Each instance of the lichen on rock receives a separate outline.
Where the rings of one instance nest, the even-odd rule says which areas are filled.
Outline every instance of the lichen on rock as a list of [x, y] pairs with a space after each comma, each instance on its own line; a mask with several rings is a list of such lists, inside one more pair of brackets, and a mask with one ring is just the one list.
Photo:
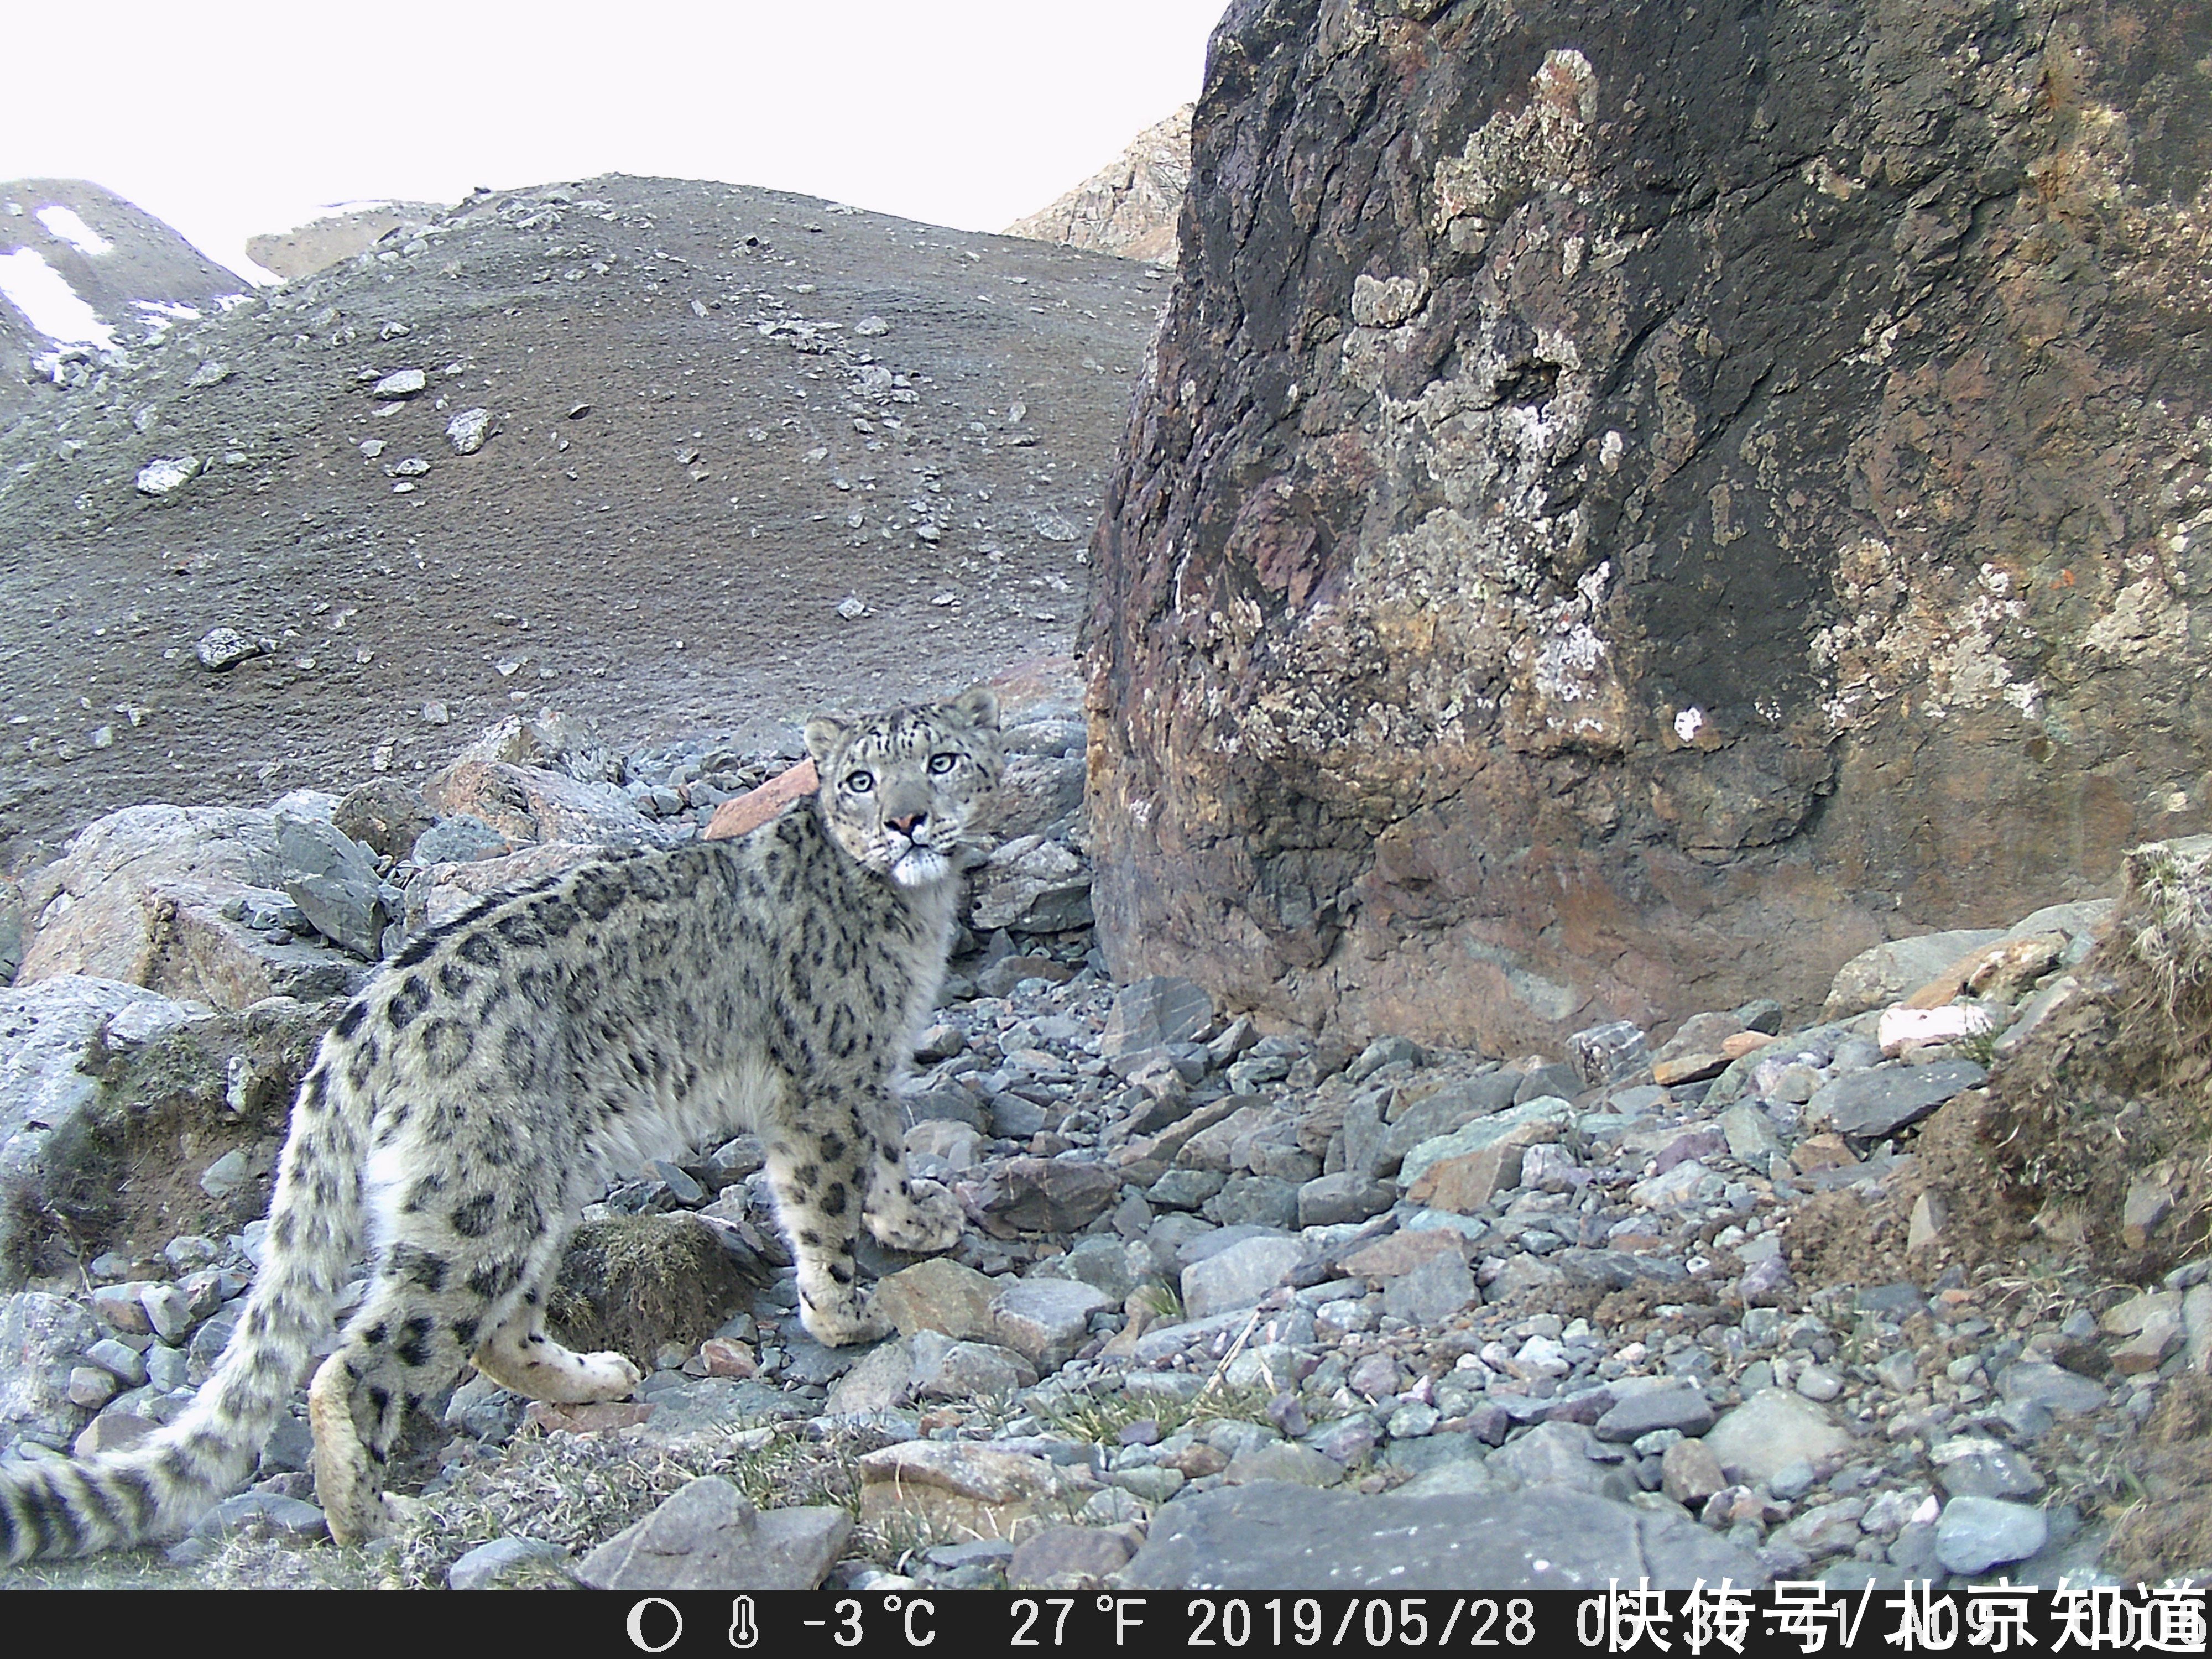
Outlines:
[[1625, 12], [1245, 0], [1222, 20], [1195, 118], [1183, 255], [1105, 504], [1089, 627], [1096, 914], [1116, 974], [1181, 973], [1273, 1017], [1520, 1049], [1612, 1017], [1650, 1022], [1768, 992], [1809, 1008], [1841, 962], [1897, 933], [1999, 922], [2019, 900], [2087, 897], [2136, 841], [2209, 828], [2191, 609], [2208, 501], [2199, 313], [2209, 280], [2196, 193], [2212, 160], [2212, 119], [2178, 35], [2031, 9], [1997, 25], [1969, 6], [1703, 10], [1659, 37]]

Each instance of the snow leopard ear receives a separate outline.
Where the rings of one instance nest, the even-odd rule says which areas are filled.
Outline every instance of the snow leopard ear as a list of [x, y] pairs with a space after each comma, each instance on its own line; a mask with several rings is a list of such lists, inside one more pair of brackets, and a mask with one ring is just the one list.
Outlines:
[[998, 730], [1000, 726], [1000, 710], [997, 697], [988, 687], [978, 685], [969, 689], [944, 706], [972, 727], [993, 731]]
[[817, 716], [808, 720], [804, 728], [804, 739], [809, 753], [819, 767], [825, 765], [836, 746], [848, 736], [853, 727], [827, 714]]

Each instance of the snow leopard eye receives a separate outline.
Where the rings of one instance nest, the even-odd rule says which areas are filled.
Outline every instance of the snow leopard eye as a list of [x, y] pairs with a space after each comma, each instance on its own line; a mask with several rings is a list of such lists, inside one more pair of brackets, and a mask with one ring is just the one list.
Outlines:
[[956, 753], [947, 751], [933, 754], [928, 763], [928, 770], [933, 775], [943, 775], [950, 772], [958, 764], [960, 757]]
[[848, 775], [842, 786], [849, 793], [856, 794], [866, 794], [872, 791], [875, 782], [874, 775], [866, 770], [855, 770]]

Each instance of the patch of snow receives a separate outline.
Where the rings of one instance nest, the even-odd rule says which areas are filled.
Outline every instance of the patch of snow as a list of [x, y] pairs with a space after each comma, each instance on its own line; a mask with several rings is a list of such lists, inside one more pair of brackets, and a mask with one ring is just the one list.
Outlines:
[[0, 257], [0, 293], [41, 333], [58, 342], [90, 344], [109, 351], [116, 346], [115, 332], [35, 249], [24, 248]]
[[137, 308], [173, 320], [201, 320], [203, 313], [192, 307], [180, 303], [149, 300], [138, 300], [132, 302]]
[[48, 231], [88, 257], [99, 257], [112, 252], [114, 246], [87, 224], [73, 210], [63, 205], [49, 205], [37, 210], [34, 216]]
[[1701, 709], [1692, 706], [1680, 712], [1674, 718], [1674, 728], [1680, 741], [1685, 744], [1691, 743], [1705, 721]]

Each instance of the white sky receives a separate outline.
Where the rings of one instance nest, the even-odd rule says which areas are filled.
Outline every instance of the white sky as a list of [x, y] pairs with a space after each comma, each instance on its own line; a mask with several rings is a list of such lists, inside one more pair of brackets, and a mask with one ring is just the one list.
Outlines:
[[1206, 38], [1224, 0], [854, 0], [823, 6], [732, 0], [568, 9], [492, 0], [431, 6], [404, 0], [367, 9], [245, 0], [198, 12], [119, 0], [103, 7], [26, 6], [9, 25], [13, 69], [0, 107], [0, 179], [75, 176], [106, 185], [172, 224], [212, 257], [239, 267], [247, 237], [303, 223], [329, 204], [375, 198], [455, 202], [477, 184], [503, 189], [614, 172], [708, 179], [796, 191], [965, 229], [993, 230], [1044, 204], [1113, 159], [1135, 133], [1198, 94]]

